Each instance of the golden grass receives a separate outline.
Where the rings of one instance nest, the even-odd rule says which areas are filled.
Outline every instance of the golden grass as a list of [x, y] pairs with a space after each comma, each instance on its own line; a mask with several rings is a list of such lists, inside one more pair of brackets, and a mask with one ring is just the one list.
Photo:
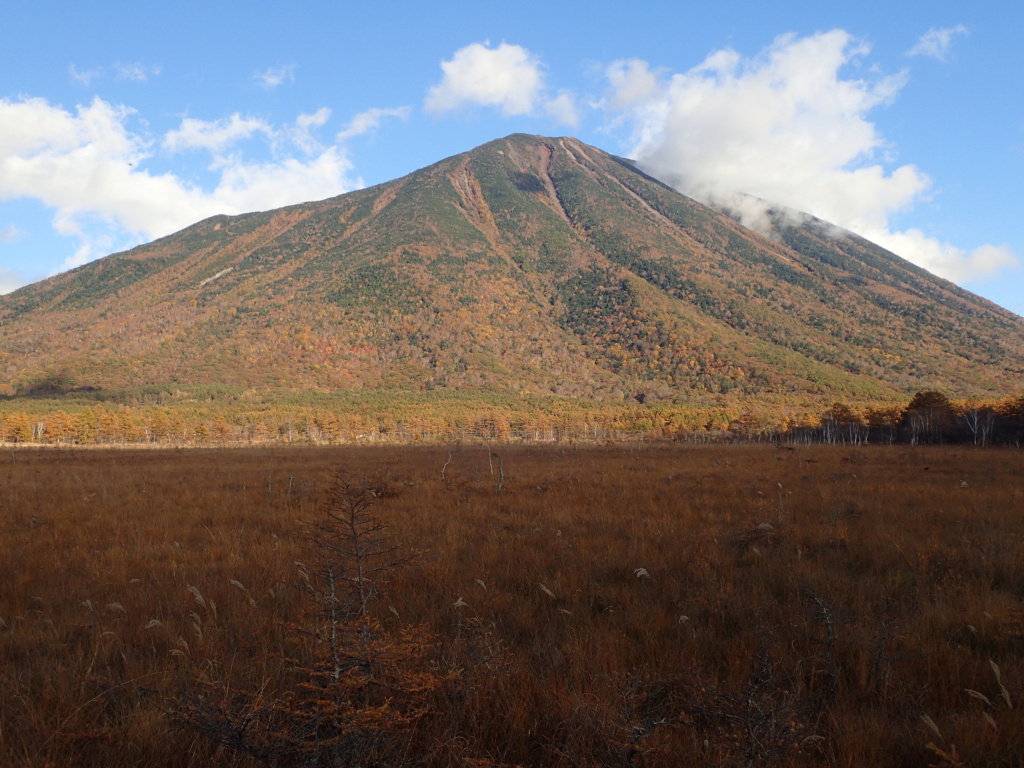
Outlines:
[[450, 683], [428, 695], [428, 715], [409, 749], [428, 765], [622, 766], [762, 765], [1020, 765], [1024, 724], [1018, 710], [1024, 686], [1024, 455], [1017, 451], [882, 447], [778, 449], [764, 446], [501, 447], [502, 492], [496, 462], [479, 445], [448, 447], [318, 448], [187, 451], [20, 451], [0, 453], [0, 766], [231, 766], [233, 758], [179, 725], [167, 714], [196, 679], [284, 696], [295, 680], [282, 661], [301, 646], [291, 625], [303, 616], [295, 582], [304, 528], [322, 510], [335, 470], [380, 479], [388, 489], [375, 508], [404, 546], [423, 554], [395, 574], [374, 610], [385, 632], [425, 623], [439, 643]]

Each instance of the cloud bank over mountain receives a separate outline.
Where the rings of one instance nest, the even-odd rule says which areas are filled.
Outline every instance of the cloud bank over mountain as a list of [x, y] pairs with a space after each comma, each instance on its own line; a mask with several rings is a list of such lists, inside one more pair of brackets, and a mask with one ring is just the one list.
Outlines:
[[954, 282], [989, 277], [1020, 262], [1016, 254], [1006, 247], [985, 245], [969, 252], [913, 229], [896, 232], [891, 223], [895, 215], [925, 198], [933, 185], [927, 173], [911, 163], [885, 170], [892, 149], [868, 117], [872, 111], [893, 102], [906, 82], [906, 73], [882, 75], [860, 65], [870, 48], [840, 29], [807, 37], [781, 36], [757, 56], [748, 59], [729, 49], [716, 51], [686, 73], [671, 73], [653, 68], [640, 58], [613, 62], [605, 72], [609, 89], [605, 104], [615, 124], [631, 130], [631, 154], [645, 169], [694, 198], [731, 210], [748, 226], [764, 229], [769, 202], [819, 217], [855, 232]]

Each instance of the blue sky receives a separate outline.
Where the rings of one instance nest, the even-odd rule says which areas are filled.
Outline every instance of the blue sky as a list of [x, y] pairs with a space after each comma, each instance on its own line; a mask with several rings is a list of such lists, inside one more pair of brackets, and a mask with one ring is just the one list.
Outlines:
[[0, 29], [0, 292], [179, 229], [213, 214], [272, 208], [383, 182], [511, 132], [575, 136], [608, 151], [637, 159], [643, 167], [690, 195], [728, 208], [756, 228], [764, 211], [741, 192], [803, 210], [852, 229], [949, 279], [1024, 315], [1024, 87], [1024, 10], [1019, 3], [886, 2], [554, 3], [246, 3], [62, 3], [14, 0], [6, 5]]

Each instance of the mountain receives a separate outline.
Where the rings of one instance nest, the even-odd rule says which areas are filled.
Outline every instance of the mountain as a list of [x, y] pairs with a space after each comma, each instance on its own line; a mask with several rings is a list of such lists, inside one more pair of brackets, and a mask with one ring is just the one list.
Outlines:
[[809, 217], [774, 211], [769, 237], [750, 231], [725, 215], [683, 196], [625, 161], [574, 139], [511, 135], [387, 183], [326, 200], [260, 213], [209, 218], [163, 239], [111, 256], [0, 297], [0, 380], [11, 394], [221, 384], [238, 387], [310, 390], [476, 388], [610, 400], [747, 398], [893, 400], [917, 390], [939, 388], [958, 396], [1007, 394], [1024, 378], [1024, 320], [852, 234]]

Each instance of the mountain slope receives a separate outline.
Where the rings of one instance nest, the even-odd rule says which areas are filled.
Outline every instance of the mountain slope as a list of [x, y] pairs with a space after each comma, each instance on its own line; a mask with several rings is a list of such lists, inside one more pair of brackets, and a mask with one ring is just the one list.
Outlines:
[[721, 395], [890, 399], [904, 392], [939, 387], [960, 395], [1007, 394], [1024, 375], [1024, 320], [869, 243], [815, 220], [775, 214], [772, 238], [760, 236], [638, 171], [628, 162], [572, 139], [512, 135], [394, 181], [320, 202], [234, 217], [217, 216], [167, 237], [0, 297], [0, 378], [12, 392], [215, 383], [276, 388], [488, 388], [614, 399], [632, 395], [686, 399]]

